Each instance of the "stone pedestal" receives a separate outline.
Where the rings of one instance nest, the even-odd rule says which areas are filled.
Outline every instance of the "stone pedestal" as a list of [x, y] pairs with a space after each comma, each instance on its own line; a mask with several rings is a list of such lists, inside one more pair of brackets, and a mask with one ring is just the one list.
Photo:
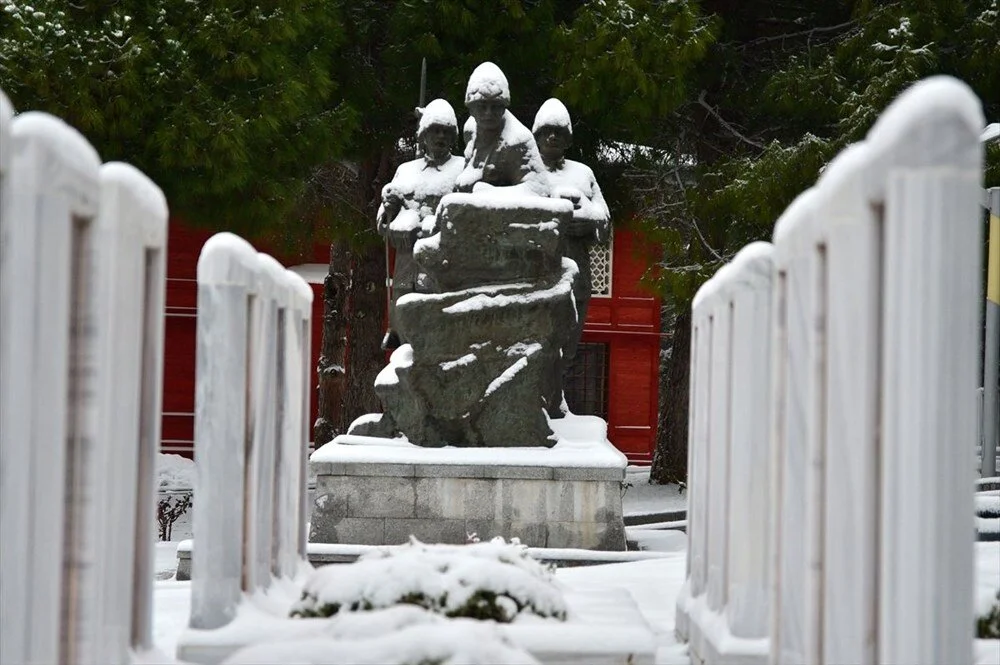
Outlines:
[[318, 449], [310, 459], [317, 481], [310, 533], [311, 542], [393, 545], [405, 542], [412, 534], [422, 541], [461, 544], [474, 534], [480, 539], [517, 537], [528, 546], [604, 550], [625, 550], [621, 492], [627, 459], [606, 440], [606, 423], [597, 417], [569, 416], [550, 422], [560, 440], [551, 448], [422, 448], [404, 440], [344, 435]]

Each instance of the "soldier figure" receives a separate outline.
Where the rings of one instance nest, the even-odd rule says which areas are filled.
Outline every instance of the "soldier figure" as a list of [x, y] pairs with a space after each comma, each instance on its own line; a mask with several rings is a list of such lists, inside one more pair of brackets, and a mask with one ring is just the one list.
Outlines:
[[507, 109], [510, 104], [509, 85], [503, 72], [494, 63], [486, 62], [478, 66], [470, 76], [465, 97], [466, 106], [476, 123], [465, 149], [466, 164], [456, 183], [456, 191], [470, 192], [479, 183], [496, 187], [518, 186], [528, 194], [548, 196], [549, 190], [547, 177], [532, 133]]
[[609, 233], [610, 213], [592, 170], [583, 163], [565, 159], [565, 152], [572, 144], [572, 127], [568, 109], [557, 99], [551, 98], [542, 105], [536, 115], [532, 129], [540, 154], [548, 173], [552, 196], [570, 199], [574, 205], [573, 220], [563, 234], [564, 254], [578, 263], [579, 275], [573, 288], [578, 315], [577, 324], [568, 346], [563, 349], [563, 363], [566, 368], [575, 356], [584, 323], [592, 289], [589, 249], [594, 243], [606, 240]]
[[443, 196], [453, 191], [456, 179], [465, 165], [465, 159], [451, 154], [451, 148], [457, 136], [457, 120], [453, 108], [444, 99], [435, 99], [422, 109], [418, 125], [417, 140], [423, 145], [423, 156], [398, 166], [392, 181], [382, 189], [382, 203], [377, 214], [377, 230], [392, 244], [396, 251], [389, 316], [390, 327], [383, 342], [383, 348], [393, 349], [405, 342], [395, 324], [395, 304], [402, 295], [421, 290], [419, 267], [413, 257], [413, 245], [421, 235], [425, 219], [433, 215], [438, 204]]

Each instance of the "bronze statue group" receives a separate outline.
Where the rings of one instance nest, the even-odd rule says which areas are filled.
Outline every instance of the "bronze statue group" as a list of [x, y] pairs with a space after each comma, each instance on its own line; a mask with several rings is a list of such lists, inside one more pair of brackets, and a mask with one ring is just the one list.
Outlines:
[[395, 302], [405, 294], [427, 290], [421, 271], [412, 253], [416, 240], [436, 233], [436, 209], [443, 196], [452, 192], [479, 192], [489, 188], [501, 188], [512, 195], [553, 197], [570, 200], [574, 207], [572, 221], [562, 232], [563, 254], [577, 263], [579, 275], [572, 288], [578, 315], [571, 344], [564, 351], [565, 361], [571, 361], [581, 334], [592, 287], [589, 254], [590, 245], [608, 238], [610, 214], [592, 170], [584, 164], [564, 158], [572, 143], [572, 125], [568, 110], [561, 101], [552, 97], [540, 106], [530, 130], [509, 111], [511, 99], [508, 81], [497, 65], [487, 62], [477, 67], [469, 78], [464, 101], [470, 116], [463, 128], [464, 158], [450, 154], [458, 133], [457, 117], [451, 105], [444, 99], [435, 99], [420, 110], [417, 137], [423, 155], [399, 166], [392, 181], [384, 187], [376, 227], [396, 250], [390, 309], [390, 328], [383, 345], [389, 350], [405, 342], [394, 323]]

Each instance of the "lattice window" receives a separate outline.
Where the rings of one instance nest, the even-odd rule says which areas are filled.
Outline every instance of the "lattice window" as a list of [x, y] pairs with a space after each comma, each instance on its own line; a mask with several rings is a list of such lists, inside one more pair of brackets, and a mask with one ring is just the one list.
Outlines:
[[565, 373], [563, 389], [567, 405], [572, 413], [579, 415], [595, 415], [607, 420], [608, 410], [608, 360], [609, 352], [607, 343], [579, 343], [575, 357]]
[[612, 286], [612, 267], [613, 241], [610, 237], [607, 241], [593, 244], [590, 248], [590, 255], [592, 286], [592, 297], [610, 297]]

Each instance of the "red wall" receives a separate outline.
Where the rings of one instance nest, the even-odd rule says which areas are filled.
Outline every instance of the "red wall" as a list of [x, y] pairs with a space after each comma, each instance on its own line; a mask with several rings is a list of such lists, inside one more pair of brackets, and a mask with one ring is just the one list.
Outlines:
[[[615, 233], [612, 266], [612, 298], [591, 298], [582, 341], [609, 343], [609, 439], [634, 462], [647, 462], [651, 460], [654, 445], [657, 414], [660, 301], [641, 287], [640, 279], [652, 259], [645, 251], [641, 236], [634, 231], [618, 229]], [[196, 267], [201, 247], [213, 233], [194, 229], [176, 220], [170, 220], [168, 240], [162, 451], [191, 455], [193, 444], [194, 380], [195, 375]], [[311, 422], [315, 420], [317, 411], [316, 374], [322, 331], [322, 286], [313, 283], [314, 301], [313, 312]], [[326, 264], [328, 248], [319, 244], [308, 259], [275, 257], [286, 266], [309, 262]]]
[[[183, 223], [172, 219], [169, 224], [166, 292], [163, 411], [161, 443], [162, 452], [192, 455], [195, 388], [195, 356], [197, 291], [196, 278], [197, 260], [204, 242], [215, 233], [191, 228]], [[322, 331], [322, 285], [312, 284], [313, 293], [311, 387], [311, 423], [315, 421], [317, 411], [316, 374]], [[327, 263], [329, 249], [318, 245], [306, 260], [274, 255], [284, 265], [293, 265], [305, 262]]]
[[626, 229], [616, 229], [614, 233], [611, 294], [610, 298], [591, 297], [582, 341], [608, 343], [610, 352], [609, 367], [609, 388], [608, 437], [632, 462], [650, 462], [654, 448], [657, 416], [661, 302], [639, 283], [646, 269], [654, 260], [639, 233]]

